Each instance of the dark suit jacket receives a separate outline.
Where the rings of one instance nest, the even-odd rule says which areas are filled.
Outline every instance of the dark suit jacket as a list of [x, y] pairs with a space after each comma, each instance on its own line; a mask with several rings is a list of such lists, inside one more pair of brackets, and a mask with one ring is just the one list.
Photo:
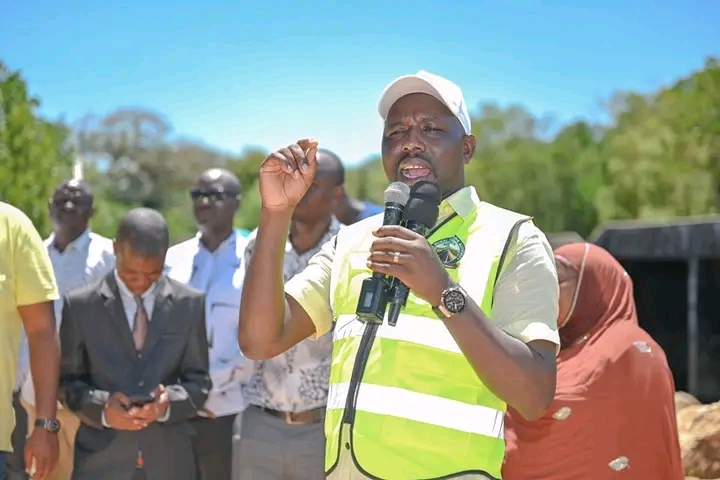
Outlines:
[[[98, 282], [72, 291], [65, 297], [60, 331], [61, 361], [60, 400], [67, 408], [76, 413], [82, 422], [76, 437], [73, 480], [130, 480], [135, 467], [138, 451], [142, 451], [147, 478], [154, 480], [196, 480], [191, 440], [192, 429], [186, 420], [196, 415], [203, 406], [211, 387], [203, 294], [166, 277], [161, 277], [144, 349], [139, 353], [135, 350], [132, 335], [115, 278], [112, 272]], [[121, 431], [103, 427], [101, 417], [108, 396], [117, 391], [129, 395], [147, 395], [160, 384], [166, 385], [170, 400], [170, 413], [167, 422], [157, 422], [138, 432]]]

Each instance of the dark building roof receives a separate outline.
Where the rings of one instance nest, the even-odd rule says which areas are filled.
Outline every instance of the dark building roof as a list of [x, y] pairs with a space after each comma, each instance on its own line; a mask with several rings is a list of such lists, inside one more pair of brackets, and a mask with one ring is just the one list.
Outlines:
[[615, 222], [603, 225], [592, 241], [596, 244], [604, 248], [617, 258], [643, 260], [666, 259], [685, 259], [695, 256], [703, 258], [720, 258], [720, 215], [711, 217], [691, 217], [674, 219], [666, 222], [652, 222], [639, 220]]

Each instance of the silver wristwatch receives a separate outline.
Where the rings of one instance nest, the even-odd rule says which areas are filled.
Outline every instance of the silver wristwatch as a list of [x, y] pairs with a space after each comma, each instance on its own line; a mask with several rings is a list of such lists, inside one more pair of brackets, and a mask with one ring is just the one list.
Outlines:
[[441, 295], [441, 301], [439, 305], [433, 309], [437, 315], [444, 319], [449, 318], [461, 312], [465, 309], [467, 301], [467, 292], [459, 285], [453, 285], [444, 290]]

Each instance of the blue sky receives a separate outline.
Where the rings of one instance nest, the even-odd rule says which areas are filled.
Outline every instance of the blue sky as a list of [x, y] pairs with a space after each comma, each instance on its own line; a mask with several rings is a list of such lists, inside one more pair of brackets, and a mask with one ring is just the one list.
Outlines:
[[272, 150], [309, 135], [340, 154], [349, 165], [379, 151], [381, 124], [375, 108], [382, 89], [395, 77], [422, 69], [448, 77], [460, 85], [471, 108], [487, 101], [522, 104], [536, 114], [551, 114], [562, 122], [578, 118], [602, 119], [602, 102], [615, 90], [651, 91], [702, 66], [705, 56], [720, 54], [720, 10], [713, 0], [566, 2], [528, 0], [448, 2], [400, 2], [367, 0], [343, 5], [339, 2], [211, 2], [203, 4], [188, 1], [111, 3], [82, 0], [0, 0], [0, 58], [13, 69], [21, 69], [34, 95], [42, 100], [41, 114], [73, 121], [88, 113], [104, 114], [123, 106], [145, 106], [164, 113], [173, 125], [174, 134], [198, 139], [226, 151], [239, 152], [249, 144]]

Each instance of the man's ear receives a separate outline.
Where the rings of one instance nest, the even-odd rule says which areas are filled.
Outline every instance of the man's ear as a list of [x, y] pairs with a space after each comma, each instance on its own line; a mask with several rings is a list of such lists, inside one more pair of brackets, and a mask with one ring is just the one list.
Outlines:
[[471, 134], [465, 136], [463, 140], [463, 159], [465, 164], [468, 165], [474, 155], [476, 148], [476, 137]]

